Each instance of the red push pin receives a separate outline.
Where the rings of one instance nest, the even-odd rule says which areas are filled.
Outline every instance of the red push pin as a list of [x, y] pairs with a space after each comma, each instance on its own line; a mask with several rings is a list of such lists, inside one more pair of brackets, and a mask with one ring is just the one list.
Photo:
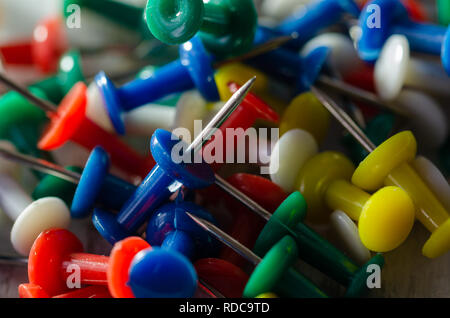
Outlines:
[[83, 298], [111, 298], [111, 294], [109, 292], [107, 287], [103, 286], [90, 286], [72, 291], [66, 293], [51, 297], [47, 294], [41, 286], [34, 284], [20, 284], [18, 288], [20, 298]]
[[[82, 244], [74, 234], [64, 229], [53, 229], [42, 232], [35, 241], [29, 255], [28, 266], [28, 272], [29, 282], [34, 285], [40, 286], [45, 293], [50, 296], [60, 295], [69, 292], [68, 282], [73, 283], [73, 279], [79, 278], [82, 285], [93, 285], [108, 286], [110, 292], [113, 297], [128, 298], [134, 297], [132, 291], [126, 284], [128, 280], [128, 269], [135, 255], [141, 251], [151, 247], [146, 241], [138, 237], [130, 237], [117, 243], [111, 252], [110, 257], [84, 253]], [[80, 276], [75, 278], [75, 274]]]
[[36, 65], [43, 73], [51, 73], [56, 72], [60, 57], [68, 50], [68, 43], [62, 20], [58, 17], [52, 17], [41, 21], [35, 28], [31, 40], [27, 41], [13, 43], [6, 45], [0, 46], [0, 54], [3, 58], [3, 62], [8, 65]]
[[124, 143], [116, 136], [106, 131], [89, 119], [86, 115], [86, 106], [87, 102], [86, 95], [86, 86], [83, 82], [76, 83], [62, 101], [58, 108], [53, 104], [34, 95], [27, 89], [22, 87], [4, 75], [0, 73], [0, 80], [46, 112], [51, 121], [44, 134], [38, 144], [39, 149], [48, 151], [53, 150], [61, 146], [70, 140], [82, 146], [90, 151], [97, 146], [101, 146], [109, 153], [113, 164], [123, 171], [133, 176], [145, 177], [155, 164], [151, 156], [144, 158]]
[[[229, 183], [269, 211], [275, 211], [288, 196], [280, 187], [269, 180], [260, 176], [242, 173], [234, 175], [227, 179]], [[233, 211], [233, 218], [231, 228], [228, 233], [244, 245], [251, 248], [253, 247], [257, 239], [265, 224], [255, 214], [242, 205], [232, 200], [227, 200], [231, 205], [228, 211]], [[246, 265], [247, 261], [231, 249], [227, 247], [221, 251], [220, 258], [232, 263], [240, 267]], [[251, 231], [247, 230], [252, 227]]]
[[[220, 133], [223, 137], [222, 162], [226, 162], [226, 156], [227, 136], [226, 129], [228, 128], [235, 129], [242, 128], [244, 132], [255, 124], [256, 120], [262, 120], [276, 124], [279, 122], [279, 116], [273, 109], [257, 96], [249, 92], [239, 106], [221, 126], [219, 129]], [[231, 81], [228, 86], [232, 94], [236, 93], [239, 90], [241, 86]], [[216, 163], [212, 164], [214, 171], [218, 171], [223, 164]], [[235, 148], [237, 147], [237, 143], [233, 142]], [[239, 139], [239, 135], [235, 138]], [[236, 148], [233, 152], [236, 153]]]

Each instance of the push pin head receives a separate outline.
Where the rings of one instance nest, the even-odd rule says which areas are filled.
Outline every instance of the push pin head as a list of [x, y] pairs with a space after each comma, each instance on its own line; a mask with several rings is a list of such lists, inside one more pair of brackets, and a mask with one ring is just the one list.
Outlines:
[[91, 153], [87, 161], [84, 169], [82, 173], [72, 201], [71, 210], [72, 217], [77, 218], [83, 218], [88, 216], [92, 208], [102, 189], [104, 182], [109, 170], [110, 163], [108, 154], [100, 147], [96, 147]]
[[229, 0], [221, 1], [217, 0], [207, 1], [200, 0], [190, 1], [181, 1], [153, 0], [147, 2], [146, 15], [148, 27], [156, 38], [168, 44], [180, 44], [186, 42], [190, 39], [198, 32], [206, 48], [217, 56], [239, 55], [251, 48], [256, 29], [257, 21], [257, 14], [252, 0]]
[[129, 270], [129, 279], [128, 284], [137, 298], [185, 298], [192, 297], [197, 287], [198, 281], [197, 275], [195, 269], [188, 259], [181, 254], [173, 251], [169, 251], [161, 248], [145, 249], [140, 252], [134, 257]]

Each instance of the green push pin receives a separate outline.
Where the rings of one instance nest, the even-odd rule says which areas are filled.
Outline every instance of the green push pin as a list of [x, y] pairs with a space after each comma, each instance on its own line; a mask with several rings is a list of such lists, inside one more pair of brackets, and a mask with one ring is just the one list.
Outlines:
[[262, 259], [226, 233], [221, 230], [211, 223], [187, 212], [185, 213], [200, 226], [217, 239], [251, 262], [255, 267], [244, 289], [243, 296], [247, 298], [254, 298], [262, 294], [269, 292], [274, 292], [283, 296], [295, 298], [324, 298], [328, 296], [318, 288], [310, 281], [291, 267], [298, 260], [298, 251], [296, 243], [290, 236], [284, 236], [269, 249]]
[[147, 39], [153, 38], [151, 33], [149, 31], [144, 18], [144, 9], [140, 7], [115, 0], [64, 0], [63, 6], [64, 14], [66, 18], [73, 13], [70, 7], [72, 5], [77, 5], [95, 12], [100, 15], [120, 25], [129, 30], [134, 31], [140, 34], [142, 38]]
[[281, 204], [269, 220], [257, 239], [254, 249], [255, 253], [259, 255], [263, 255], [285, 235], [289, 235], [293, 237], [297, 244], [300, 258], [304, 260], [322, 272], [341, 284], [347, 286], [346, 297], [358, 297], [364, 295], [367, 291], [367, 279], [372, 272], [367, 272], [367, 267], [373, 263], [381, 267], [384, 265], [384, 259], [381, 254], [377, 254], [362, 267], [358, 266], [340, 251], [302, 222], [306, 215], [306, 203], [302, 195], [298, 192], [294, 192]]
[[[43, 128], [47, 122], [47, 118], [45, 114], [42, 110], [37, 108], [16, 92], [11, 91], [3, 95], [0, 99], [0, 139], [6, 139], [13, 143], [20, 152], [33, 156], [43, 158], [50, 159], [47, 153], [43, 152], [36, 147]], [[32, 93], [41, 98], [46, 98], [46, 94], [37, 88], [31, 88]], [[38, 178], [43, 174], [37, 173]]]
[[[373, 118], [366, 126], [364, 131], [370, 140], [377, 146], [387, 140], [393, 129], [395, 121], [395, 116], [390, 113], [383, 113]], [[346, 134], [343, 141], [347, 147], [349, 151], [349, 155], [352, 160], [355, 164], [358, 164], [366, 158], [369, 153], [362, 147], [360, 145], [350, 134]]]
[[223, 57], [233, 55], [239, 55], [248, 51], [252, 47], [257, 25], [257, 14], [252, 0], [149, 0], [147, 3], [146, 13], [146, 18], [149, 29], [156, 38], [167, 44], [181, 44], [186, 42], [191, 39], [198, 31], [204, 45], [210, 52], [219, 57]]
[[[46, 197], [57, 197], [61, 199], [70, 207], [77, 187], [74, 183], [52, 175], [46, 175], [38, 184], [35, 188], [32, 194], [32, 198], [35, 200]], [[82, 168], [73, 166], [69, 166], [65, 169], [78, 173], [82, 174]]]
[[441, 24], [446, 26], [450, 24], [450, 0], [437, 0], [437, 4], [438, 8], [437, 7], [439, 20], [440, 24]]
[[55, 75], [47, 78], [31, 85], [31, 87], [39, 88], [41, 90], [46, 94], [48, 100], [58, 105], [63, 98], [77, 82], [85, 81], [81, 65], [81, 56], [79, 52], [75, 51], [69, 51], [60, 58], [58, 73]]

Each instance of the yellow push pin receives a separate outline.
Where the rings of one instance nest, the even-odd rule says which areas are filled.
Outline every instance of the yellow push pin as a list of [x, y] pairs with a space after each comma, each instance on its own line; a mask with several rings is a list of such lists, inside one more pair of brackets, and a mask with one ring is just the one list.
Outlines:
[[354, 171], [354, 167], [350, 160], [340, 153], [336, 152], [323, 152], [311, 158], [300, 171], [297, 181], [297, 187], [303, 195], [308, 205], [308, 214], [318, 218], [328, 218], [327, 207], [332, 210], [340, 210], [346, 213], [349, 217], [358, 222], [359, 235], [362, 242], [368, 249], [377, 252], [386, 252], [394, 249], [401, 245], [408, 236], [414, 224], [414, 205], [406, 192], [397, 187], [386, 187], [371, 195], [352, 185], [349, 181]]
[[284, 102], [270, 94], [270, 81], [267, 75], [260, 71], [240, 63], [230, 63], [218, 68], [214, 76], [215, 80], [221, 100], [228, 100], [232, 94], [228, 86], [230, 82], [234, 82], [239, 85], [243, 85], [247, 81], [249, 75], [250, 77], [257, 76], [258, 80], [255, 84], [252, 90], [255, 94], [263, 100], [279, 113], [286, 108], [287, 103]]
[[359, 165], [352, 177], [352, 182], [360, 188], [370, 191], [378, 189], [384, 185], [390, 186], [395, 185], [407, 192], [415, 205], [416, 218], [432, 233], [422, 250], [423, 255], [430, 258], [434, 258], [442, 255], [450, 249], [450, 218], [448, 213], [441, 203], [416, 171], [410, 164], [415, 159], [417, 146], [414, 136], [410, 131], [404, 131], [395, 135], [376, 148], [352, 120], [336, 103], [320, 90], [313, 88], [316, 95], [322, 103], [330, 112], [355, 138], [370, 154]]

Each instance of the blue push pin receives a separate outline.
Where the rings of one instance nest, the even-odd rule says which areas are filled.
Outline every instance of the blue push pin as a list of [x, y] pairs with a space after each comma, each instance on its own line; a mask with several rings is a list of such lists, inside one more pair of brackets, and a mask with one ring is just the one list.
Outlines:
[[101, 93], [106, 108], [112, 123], [117, 133], [121, 134], [125, 134], [125, 126], [121, 114], [172, 94], [196, 88], [200, 91], [204, 98], [210, 101], [217, 101], [220, 99], [214, 79], [213, 58], [206, 50], [199, 37], [195, 36], [194, 38], [180, 46], [179, 52], [180, 58], [177, 60], [157, 69], [153, 75], [146, 79], [136, 79], [126, 84], [119, 88], [116, 87], [103, 71], [95, 76], [95, 81]]
[[137, 254], [134, 258], [130, 266], [128, 283], [135, 297], [140, 298], [189, 298], [193, 296], [196, 290], [198, 282], [197, 274], [193, 266], [187, 258], [180, 253], [156, 247], [144, 250]]
[[[311, 52], [304, 58], [289, 50], [281, 48], [275, 50], [253, 58], [247, 62], [257, 67], [267, 73], [277, 77], [295, 79], [297, 93], [300, 93], [309, 90], [317, 79], [325, 63], [330, 51], [330, 49], [326, 47], [318, 47]], [[268, 34], [265, 32], [266, 28], [260, 27], [257, 31], [257, 41], [266, 42]]]
[[[133, 261], [129, 271], [129, 279], [128, 283], [136, 297], [151, 298], [165, 297], [169, 296], [174, 297], [174, 291], [177, 297], [191, 297], [197, 288], [197, 276], [191, 261], [199, 258], [215, 256], [219, 248], [218, 243], [190, 219], [186, 215], [186, 210], [196, 216], [204, 218], [215, 224], [214, 218], [207, 212], [192, 202], [182, 201], [180, 202], [166, 204], [157, 209], [147, 224], [146, 239], [153, 248], [142, 251]], [[171, 274], [168, 281], [160, 278], [161, 273], [154, 269], [162, 265]], [[159, 284], [169, 285], [169, 292]]]
[[110, 210], [119, 210], [135, 191], [137, 187], [132, 184], [125, 181], [108, 173], [110, 165], [110, 161], [108, 153], [102, 148], [98, 146], [92, 150], [79, 179], [77, 187], [72, 201], [71, 210], [72, 217], [77, 218], [83, 218], [88, 217], [94, 204], [98, 204]]
[[[373, 62], [377, 59], [385, 42], [390, 35], [395, 34], [400, 34], [406, 36], [411, 46], [412, 50], [441, 56], [442, 63], [447, 73], [450, 75], [450, 27], [445, 27], [437, 25], [421, 23], [417, 23], [410, 20], [406, 9], [400, 1], [394, 0], [375, 0], [368, 3], [362, 12], [359, 21], [362, 32], [358, 45], [358, 51], [361, 58], [366, 61]], [[380, 27], [373, 27], [370, 22], [373, 12], [370, 8], [376, 5], [380, 11]]]
[[189, 146], [168, 131], [158, 129], [152, 137], [150, 146], [153, 157], [157, 163], [134, 193], [124, 205], [117, 216], [98, 209], [94, 210], [93, 219], [94, 225], [103, 237], [112, 244], [134, 234], [161, 204], [165, 201], [182, 186], [195, 189], [207, 187], [215, 182], [215, 176], [210, 166], [201, 160], [200, 163], [184, 162], [176, 163], [172, 157], [172, 151], [175, 146], [184, 151], [183, 156], [197, 153], [205, 142], [212, 136], [217, 128], [223, 123], [242, 101], [254, 83], [255, 77], [240, 88], [222, 108], [219, 112]]
[[146, 240], [152, 246], [160, 246], [165, 249], [177, 251], [192, 260], [209, 257], [213, 257], [217, 252], [219, 247], [216, 240], [214, 240], [206, 233], [197, 226], [191, 219], [187, 217], [185, 212], [188, 211], [192, 214], [207, 220], [214, 224], [216, 223], [211, 214], [192, 202], [186, 201], [171, 203], [162, 206], [153, 214], [148, 223], [146, 233]]
[[296, 40], [289, 42], [289, 47], [295, 50], [299, 50], [302, 46], [305, 43], [316, 35], [319, 31], [332, 25], [340, 21], [344, 14], [349, 14], [355, 17], [360, 16], [360, 11], [354, 0], [322, 0], [318, 1], [315, 1], [296, 12], [282, 22], [276, 27], [272, 29], [266, 29], [267, 35], [273, 36], [278, 35], [289, 35], [296, 34]]

